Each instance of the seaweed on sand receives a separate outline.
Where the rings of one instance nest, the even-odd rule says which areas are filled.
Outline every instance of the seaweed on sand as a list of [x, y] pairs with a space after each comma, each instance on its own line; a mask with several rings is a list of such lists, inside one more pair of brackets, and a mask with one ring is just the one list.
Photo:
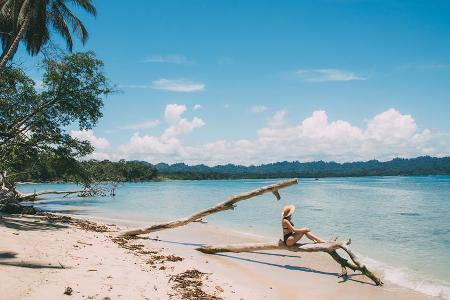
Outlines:
[[178, 292], [179, 292], [182, 299], [205, 299], [218, 300], [223, 298], [206, 293], [202, 288], [203, 284], [203, 280], [208, 278], [207, 274], [199, 271], [195, 269], [191, 269], [186, 271], [179, 274], [173, 275], [170, 277], [169, 282], [173, 281], [174, 283], [173, 288]]

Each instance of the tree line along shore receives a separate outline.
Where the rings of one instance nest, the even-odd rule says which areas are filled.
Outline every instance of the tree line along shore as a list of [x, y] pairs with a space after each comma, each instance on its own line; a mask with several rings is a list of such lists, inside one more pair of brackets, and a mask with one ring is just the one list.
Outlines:
[[188, 165], [180, 163], [170, 165], [165, 163], [153, 164], [143, 161], [129, 161], [121, 160], [117, 162], [106, 160], [89, 160], [81, 162], [78, 176], [74, 176], [73, 172], [68, 173], [66, 168], [61, 168], [58, 163], [51, 160], [42, 158], [38, 164], [26, 168], [17, 178], [20, 182], [76, 182], [83, 178], [88, 178], [93, 181], [109, 181], [130, 182], [168, 180], [244, 179], [287, 178], [295, 177], [304, 178], [345, 177], [380, 176], [411, 176], [444, 175], [450, 174], [450, 157], [438, 158], [426, 156], [410, 159], [404, 159], [398, 158], [385, 162], [374, 160], [363, 162], [340, 163], [319, 161], [305, 163], [295, 162], [280, 162], [255, 166], [246, 166], [230, 164], [211, 167], [204, 165]]

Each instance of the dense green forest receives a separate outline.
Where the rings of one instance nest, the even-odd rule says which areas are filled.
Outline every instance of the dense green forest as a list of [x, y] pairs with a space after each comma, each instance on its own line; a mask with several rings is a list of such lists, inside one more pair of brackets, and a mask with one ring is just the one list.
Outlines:
[[50, 159], [41, 158], [37, 164], [32, 165], [16, 176], [18, 181], [31, 181], [35, 182], [40, 181], [46, 182], [55, 181], [83, 181], [87, 179], [89, 181], [144, 181], [155, 180], [157, 177], [157, 170], [145, 163], [136, 161], [129, 161], [121, 160], [117, 162], [113, 162], [108, 160], [99, 161], [95, 160], [83, 161], [78, 165], [75, 166], [78, 170], [69, 169], [65, 167], [61, 167], [58, 162]]
[[165, 178], [178, 179], [228, 179], [251, 178], [277, 178], [298, 177], [309, 178], [332, 177], [382, 176], [404, 176], [427, 175], [445, 175], [450, 174], [450, 157], [438, 158], [425, 156], [409, 159], [396, 158], [392, 160], [384, 162], [376, 160], [372, 160], [364, 162], [356, 162], [342, 163], [318, 161], [302, 163], [297, 161], [289, 162], [286, 161], [255, 166], [246, 166], [229, 164], [210, 167], [203, 165], [199, 165], [189, 166], [183, 163], [179, 163], [170, 165], [162, 163], [151, 165], [157, 169], [160, 176]]
[[322, 161], [302, 163], [297, 161], [291, 162], [280, 162], [255, 166], [247, 166], [228, 164], [211, 167], [204, 165], [197, 165], [191, 166], [181, 163], [169, 165], [164, 163], [154, 165], [143, 161], [129, 161], [121, 160], [117, 162], [106, 160], [100, 161], [96, 160], [82, 161], [80, 165], [81, 170], [77, 173], [83, 175], [75, 177], [72, 169], [68, 174], [67, 169], [62, 167], [55, 161], [41, 159], [39, 163], [17, 176], [20, 181], [76, 181], [88, 175], [91, 181], [144, 181], [170, 179], [186, 180], [262, 178], [281, 178], [296, 177], [305, 178], [338, 177], [381, 176], [450, 175], [450, 157], [436, 158], [426, 156], [410, 159], [402, 159], [398, 158], [385, 162], [374, 160], [363, 162], [339, 163]]

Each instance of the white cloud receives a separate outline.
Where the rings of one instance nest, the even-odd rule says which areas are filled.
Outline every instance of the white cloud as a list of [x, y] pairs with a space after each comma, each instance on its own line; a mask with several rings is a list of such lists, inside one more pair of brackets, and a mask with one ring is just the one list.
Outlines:
[[189, 64], [193, 64], [193, 61], [192, 61], [188, 59], [183, 55], [154, 55], [147, 57], [144, 62], [151, 63], [159, 63], [180, 64], [185, 64], [183, 65]]
[[[229, 163], [256, 164], [287, 160], [311, 161], [316, 160], [339, 161], [337, 162], [377, 159], [386, 160], [396, 157], [413, 157], [423, 155], [441, 156], [450, 155], [450, 135], [437, 134], [427, 129], [419, 130], [413, 117], [391, 108], [369, 119], [365, 126], [356, 126], [345, 120], [329, 120], [327, 112], [320, 110], [315, 111], [308, 117], [295, 123], [289, 122], [286, 118], [288, 110], [280, 110], [267, 120], [267, 124], [258, 130], [255, 137], [250, 139], [225, 140], [221, 139], [197, 144], [192, 144], [185, 140], [188, 134], [205, 125], [204, 121], [196, 116], [190, 119], [183, 117], [187, 110], [186, 105], [170, 104], [165, 107], [164, 118], [167, 126], [160, 135], [142, 135], [136, 132], [127, 143], [115, 148], [113, 152], [104, 151], [98, 155], [105, 158], [108, 153], [110, 158], [143, 159], [154, 163], [163, 161], [170, 163], [183, 161], [190, 164], [205, 163], [211, 165]], [[92, 139], [93, 133], [84, 134]]]
[[266, 106], [260, 105], [256, 105], [251, 107], [250, 108], [250, 112], [255, 113], [261, 113], [267, 110], [268, 108]]
[[171, 104], [167, 104], [164, 115], [166, 121], [170, 126], [166, 128], [162, 136], [164, 138], [173, 137], [182, 134], [191, 132], [195, 128], [204, 126], [205, 124], [202, 119], [195, 117], [191, 120], [186, 119], [181, 117], [187, 109], [185, 105]]
[[169, 124], [173, 124], [178, 122], [181, 118], [181, 116], [187, 109], [185, 105], [172, 104], [168, 104], [169, 105], [166, 105], [165, 111], [164, 113], [165, 119]]
[[202, 105], [199, 104], [195, 104], [193, 107], [194, 112], [196, 110], [198, 110], [202, 108]]
[[133, 129], [131, 130], [147, 129], [154, 128], [160, 125], [160, 121], [158, 120], [148, 120], [150, 121], [146, 121], [139, 123], [126, 125], [121, 127], [123, 129]]
[[343, 81], [362, 80], [366, 80], [367, 78], [362, 76], [356, 75], [354, 72], [336, 69], [302, 69], [295, 72], [298, 77], [307, 82], [315, 82], [338, 81]]
[[205, 84], [201, 83], [198, 83], [182, 79], [173, 80], [165, 79], [163, 78], [152, 82], [151, 88], [159, 90], [163, 90], [177, 92], [196, 92], [205, 90]]
[[94, 132], [91, 130], [83, 130], [79, 131], [71, 131], [70, 135], [74, 138], [78, 139], [79, 140], [86, 141], [90, 142], [95, 149], [105, 149], [109, 147], [110, 145], [109, 141], [105, 138], [100, 138], [95, 136]]
[[195, 117], [190, 120], [183, 118], [183, 114], [187, 111], [186, 105], [168, 104], [165, 109], [164, 116], [168, 126], [161, 135], [157, 136], [134, 134], [126, 144], [119, 147], [119, 153], [114, 156], [118, 157], [146, 159], [152, 161], [164, 161], [166, 160], [175, 161], [179, 158], [188, 158], [189, 147], [185, 147], [180, 138], [180, 136], [191, 132], [196, 128], [204, 126], [205, 124], [203, 120], [197, 117]]

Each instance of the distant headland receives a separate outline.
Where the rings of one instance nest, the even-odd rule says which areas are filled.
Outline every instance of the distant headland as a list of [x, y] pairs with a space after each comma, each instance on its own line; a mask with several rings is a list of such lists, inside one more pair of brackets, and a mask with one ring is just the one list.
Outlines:
[[444, 157], [440, 158], [427, 156], [406, 159], [402, 158], [397, 158], [384, 162], [376, 160], [340, 163], [333, 162], [317, 161], [311, 162], [287, 161], [265, 164], [248, 166], [229, 164], [210, 167], [202, 164], [189, 166], [183, 163], [170, 164], [162, 163], [154, 165], [144, 162], [158, 171], [158, 176], [173, 179], [234, 179], [279, 178], [297, 177], [302, 178], [343, 177], [380, 176], [410, 176], [433, 175], [450, 175], [450, 157]]

